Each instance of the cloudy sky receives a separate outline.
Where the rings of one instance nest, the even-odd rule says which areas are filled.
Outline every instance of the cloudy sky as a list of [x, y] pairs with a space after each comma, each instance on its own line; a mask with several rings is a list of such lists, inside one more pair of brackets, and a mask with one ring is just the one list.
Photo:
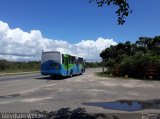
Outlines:
[[160, 5], [160, 0], [149, 1], [143, 0], [128, 0], [133, 13], [126, 18], [126, 23], [122, 26], [117, 26], [117, 17], [115, 13], [116, 8], [112, 6], [99, 8], [93, 3], [89, 4], [88, 0], [0, 0], [0, 59], [17, 60], [40, 60], [42, 50], [46, 51], [51, 50], [56, 50], [64, 52], [83, 56], [89, 59], [99, 59], [99, 53], [103, 50], [111, 45], [114, 45], [120, 42], [125, 42], [128, 40], [134, 42], [141, 36], [149, 37], [153, 37], [159, 35], [160, 19], [160, 10], [159, 3]]
[[54, 39], [50, 39], [43, 37], [41, 31], [37, 30], [31, 30], [30, 32], [26, 32], [19, 28], [17, 28], [11, 29], [8, 24], [2, 21], [0, 21], [0, 58], [2, 59], [15, 60], [19, 60], [23, 61], [27, 60], [40, 60], [40, 58], [42, 50], [47, 51], [60, 51], [65, 53], [69, 53], [79, 55], [84, 57], [87, 59], [99, 59], [99, 53], [107, 47], [108, 47], [111, 45], [116, 45], [116, 42], [112, 39], [107, 39], [100, 37], [95, 40], [83, 40], [75, 44], [72, 44], [64, 40]]

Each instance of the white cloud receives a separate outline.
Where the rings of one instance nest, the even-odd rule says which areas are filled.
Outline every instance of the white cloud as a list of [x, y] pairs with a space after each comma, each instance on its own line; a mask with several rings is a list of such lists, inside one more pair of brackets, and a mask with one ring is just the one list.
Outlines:
[[31, 30], [30, 32], [26, 32], [22, 30], [19, 28], [11, 29], [8, 24], [1, 21], [0, 22], [0, 59], [17, 60], [26, 60], [24, 61], [33, 60], [40, 60], [42, 50], [47, 51], [53, 51], [51, 50], [58, 51], [79, 55], [84, 57], [87, 59], [96, 59], [100, 58], [99, 55], [100, 52], [111, 45], [116, 45], [117, 43], [111, 39], [105, 39], [101, 37], [100, 37], [96, 40], [83, 40], [80, 42], [76, 44], [72, 44], [67, 42], [67, 41], [62, 40], [50, 39], [44, 38], [39, 30]]

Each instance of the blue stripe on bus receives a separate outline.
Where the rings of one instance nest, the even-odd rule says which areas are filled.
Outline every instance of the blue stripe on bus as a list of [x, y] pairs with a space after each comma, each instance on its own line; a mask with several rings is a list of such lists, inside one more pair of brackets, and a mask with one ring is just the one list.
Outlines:
[[[76, 74], [80, 74], [82, 71], [82, 67], [78, 64], [79, 65], [76, 64], [75, 63], [71, 69], [68, 69], [68, 73], [67, 75], [67, 70], [63, 68], [65, 67], [61, 66], [63, 65], [59, 63], [51, 60], [47, 61], [41, 64], [41, 74], [46, 75], [59, 75], [66, 76], [70, 75], [72, 69], [72, 73], [73, 75]], [[61, 68], [59, 69], [57, 69], [56, 66], [59, 67]]]

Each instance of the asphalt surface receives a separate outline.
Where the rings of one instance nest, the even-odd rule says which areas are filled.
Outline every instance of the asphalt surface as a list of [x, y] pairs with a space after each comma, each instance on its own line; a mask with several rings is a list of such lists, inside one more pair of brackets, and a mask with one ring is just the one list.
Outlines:
[[156, 112], [160, 112], [160, 109], [142, 109], [144, 110], [130, 112], [121, 110], [105, 109], [101, 107], [96, 106], [84, 105], [84, 103], [99, 102], [110, 102], [118, 100], [128, 100], [132, 101], [137, 100], [141, 101], [152, 100], [160, 100], [160, 81], [149, 81], [135, 80], [125, 79], [127, 80], [115, 78], [114, 79], [95, 76], [95, 72], [101, 71], [103, 69], [86, 69], [86, 71], [83, 75], [75, 76], [71, 78], [65, 78], [60, 80], [56, 79], [57, 80], [51, 80], [48, 76], [43, 76], [39, 73], [31, 74], [20, 75], [8, 76], [0, 76], [0, 112], [29, 112], [32, 110], [50, 111], [54, 111], [63, 108], [69, 108], [73, 109], [78, 107], [85, 108], [87, 112], [94, 113], [137, 113]]
[[7, 81], [20, 80], [24, 80], [32, 78], [33, 79], [34, 78], [43, 77], [39, 74], [41, 73], [29, 73], [27, 74], [17, 75], [15, 74], [7, 76], [7, 74], [5, 75], [0, 75], [0, 82]]

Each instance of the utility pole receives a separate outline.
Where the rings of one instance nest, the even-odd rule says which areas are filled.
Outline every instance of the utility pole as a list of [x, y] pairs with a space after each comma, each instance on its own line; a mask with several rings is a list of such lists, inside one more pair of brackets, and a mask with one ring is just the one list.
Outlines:
[[103, 69], [102, 67], [102, 72], [104, 75], [104, 66], [105, 62], [104, 64], [104, 59], [102, 59]]

